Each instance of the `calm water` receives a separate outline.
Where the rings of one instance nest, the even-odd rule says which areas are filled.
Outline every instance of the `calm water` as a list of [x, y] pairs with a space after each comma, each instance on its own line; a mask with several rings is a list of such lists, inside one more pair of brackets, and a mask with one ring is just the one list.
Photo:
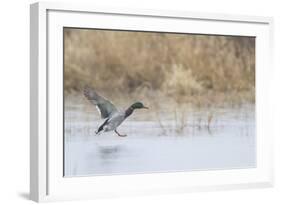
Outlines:
[[134, 118], [126, 120], [118, 129], [118, 132], [127, 134], [127, 137], [119, 137], [113, 132], [96, 135], [94, 132], [102, 121], [92, 113], [88, 113], [80, 107], [68, 106], [65, 110], [65, 157], [64, 161], [65, 165], [65, 176], [105, 175], [156, 172], [181, 171], [187, 171], [217, 169], [246, 168], [255, 167], [256, 163], [255, 118], [253, 106], [247, 106], [237, 109], [221, 109], [213, 110], [213, 119], [208, 129], [207, 116], [203, 110], [199, 111], [190, 111], [185, 114], [181, 113], [176, 114], [187, 115], [182, 117], [166, 114], [162, 115], [156, 120], [137, 120], [138, 112]]

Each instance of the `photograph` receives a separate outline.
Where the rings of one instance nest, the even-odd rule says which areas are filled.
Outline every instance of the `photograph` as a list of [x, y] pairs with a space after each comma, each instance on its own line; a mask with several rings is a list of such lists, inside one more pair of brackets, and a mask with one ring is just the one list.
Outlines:
[[93, 28], [63, 27], [63, 177], [77, 177], [84, 176], [141, 174], [214, 170], [247, 169], [256, 168], [256, 88], [255, 69], [256, 36], [240, 36], [150, 31], [97, 29]]

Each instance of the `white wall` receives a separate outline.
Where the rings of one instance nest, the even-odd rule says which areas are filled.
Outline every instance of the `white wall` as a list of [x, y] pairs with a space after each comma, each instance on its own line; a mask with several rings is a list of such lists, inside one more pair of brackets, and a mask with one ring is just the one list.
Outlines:
[[[0, 91], [1, 95], [0, 106], [0, 149], [0, 204], [31, 204], [32, 202], [27, 200], [29, 188], [29, 4], [35, 1], [21, 0], [1, 1], [0, 12], [1, 31], [0, 34]], [[281, 69], [280, 56], [281, 46], [280, 42], [281, 30], [281, 7], [278, 3], [278, 0], [263, 0], [259, 1], [249, 0], [210, 0], [212, 1], [194, 0], [190, 1], [186, 0], [121, 0], [117, 1], [111, 0], [106, 0], [100, 1], [94, 0], [98, 4], [103, 5], [141, 8], [179, 10], [218, 12], [226, 13], [271, 16], [275, 17], [275, 74], [272, 78], [275, 87], [272, 91], [275, 97], [273, 101], [270, 111], [274, 110], [273, 115], [274, 119], [273, 124], [273, 128], [275, 131], [276, 158], [276, 187], [271, 189], [247, 190], [200, 193], [195, 193], [161, 196], [154, 196], [133, 198], [90, 201], [81, 202], [85, 204], [91, 204], [95, 203], [104, 204], [130, 204], [134, 203], [141, 204], [149, 203], [154, 204], [236, 204], [281, 204], [281, 179], [278, 173], [281, 173], [280, 164], [280, 140], [281, 134], [280, 130], [281, 120], [280, 104], [281, 98]], [[81, 204], [80, 202], [66, 202], [74, 204]]]

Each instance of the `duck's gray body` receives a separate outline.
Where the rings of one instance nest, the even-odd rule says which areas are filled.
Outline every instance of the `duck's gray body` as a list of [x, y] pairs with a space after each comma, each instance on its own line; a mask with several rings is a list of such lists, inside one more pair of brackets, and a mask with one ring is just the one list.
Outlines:
[[132, 105], [127, 109], [124, 111], [120, 111], [114, 106], [112, 102], [111, 102], [105, 98], [99, 95], [92, 89], [88, 87], [87, 86], [84, 90], [84, 94], [87, 99], [93, 104], [94, 104], [100, 113], [102, 119], [105, 119], [104, 124], [100, 125], [96, 133], [98, 134], [102, 131], [106, 132], [115, 130], [114, 131], [120, 136], [125, 136], [127, 135], [122, 135], [117, 132], [117, 127], [129, 116], [133, 113], [134, 109], [141, 108], [148, 108], [142, 105], [142, 103], [138, 102]]
[[107, 119], [106, 122], [106, 123], [103, 128], [103, 131], [106, 132], [115, 130], [126, 118], [125, 116], [125, 112], [123, 112], [117, 111], [117, 112], [113, 114], [113, 116]]

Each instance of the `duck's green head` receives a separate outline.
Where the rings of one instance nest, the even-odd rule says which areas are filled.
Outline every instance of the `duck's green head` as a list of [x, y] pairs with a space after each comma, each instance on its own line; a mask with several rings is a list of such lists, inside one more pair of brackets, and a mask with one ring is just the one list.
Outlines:
[[136, 109], [148, 109], [148, 107], [144, 106], [142, 102], [137, 102], [133, 104], [132, 103], [131, 108]]

